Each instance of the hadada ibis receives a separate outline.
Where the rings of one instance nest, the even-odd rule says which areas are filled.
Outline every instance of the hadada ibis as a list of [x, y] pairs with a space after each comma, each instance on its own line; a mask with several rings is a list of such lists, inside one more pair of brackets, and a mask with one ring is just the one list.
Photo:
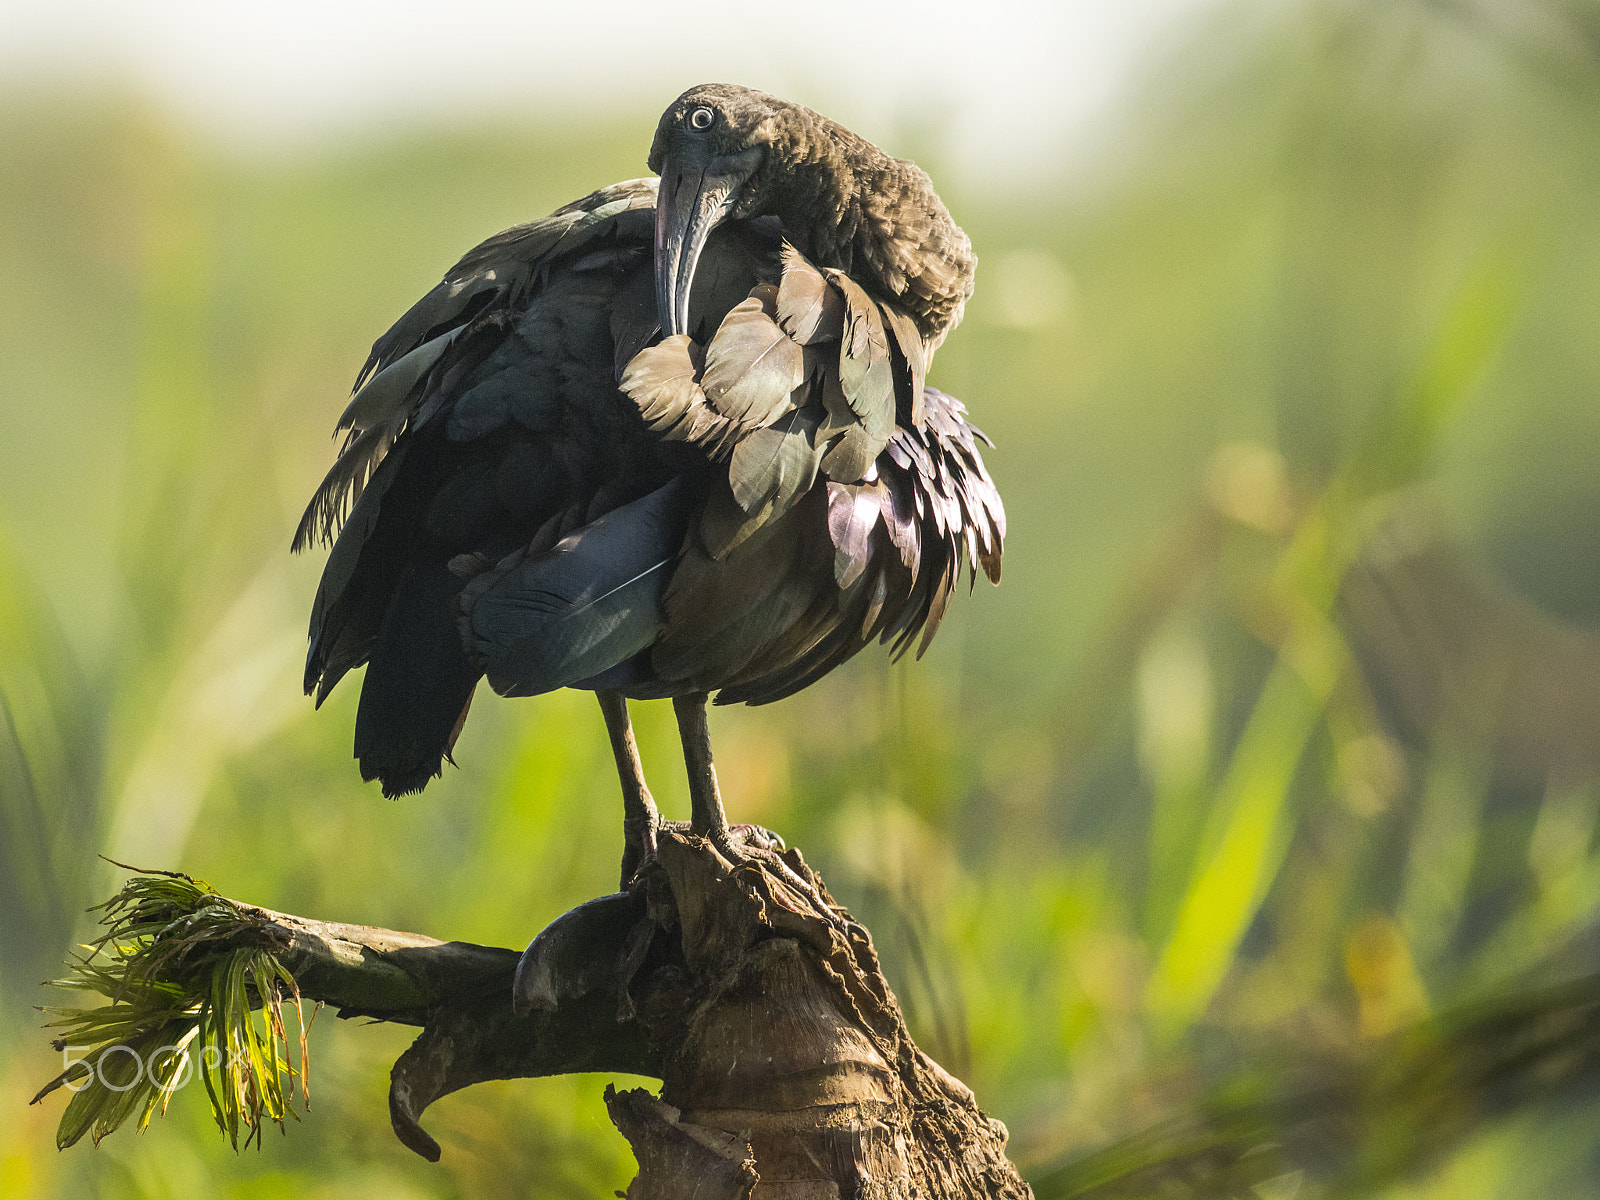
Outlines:
[[343, 447], [302, 518], [293, 546], [332, 543], [311, 616], [305, 687], [320, 703], [350, 669], [366, 664], [353, 745], [363, 775], [392, 797], [422, 789], [449, 757], [480, 679], [504, 696], [533, 696], [567, 686], [597, 693], [625, 793], [623, 883], [653, 851], [659, 822], [630, 728], [627, 699], [673, 699], [691, 780], [692, 828], [735, 862], [743, 857], [717, 794], [705, 702], [767, 704], [807, 686], [875, 640], [925, 650], [962, 572], [999, 580], [1005, 515], [961, 403], [926, 384], [933, 353], [960, 320], [974, 283], [974, 253], [922, 171], [807, 108], [741, 86], [703, 85], [683, 93], [660, 118], [648, 162], [659, 178], [619, 182], [478, 245], [376, 342], [338, 425]]

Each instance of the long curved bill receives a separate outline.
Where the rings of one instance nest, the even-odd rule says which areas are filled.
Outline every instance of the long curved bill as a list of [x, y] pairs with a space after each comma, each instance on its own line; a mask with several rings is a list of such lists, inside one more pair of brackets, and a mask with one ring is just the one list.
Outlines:
[[730, 210], [740, 186], [755, 167], [758, 155], [747, 152], [734, 157], [717, 159], [673, 155], [663, 164], [656, 208], [655, 235], [655, 273], [658, 313], [664, 337], [689, 332], [689, 301], [696, 266], [710, 234]]

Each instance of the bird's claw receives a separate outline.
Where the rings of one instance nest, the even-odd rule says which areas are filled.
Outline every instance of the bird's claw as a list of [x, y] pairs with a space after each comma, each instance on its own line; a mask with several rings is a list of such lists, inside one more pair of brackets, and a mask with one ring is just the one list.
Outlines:
[[657, 860], [658, 839], [660, 831], [669, 830], [677, 834], [706, 838], [731, 865], [741, 865], [751, 860], [752, 853], [782, 854], [788, 849], [786, 841], [776, 832], [755, 824], [738, 824], [725, 826], [724, 837], [717, 837], [717, 831], [703, 831], [694, 829], [693, 822], [658, 820], [647, 829], [640, 829], [638, 836], [627, 838], [621, 866], [621, 886], [625, 891], [645, 868]]
[[621, 864], [621, 890], [626, 891], [644, 868], [658, 859], [658, 830], [670, 824], [657, 817], [652, 821], [644, 822], [636, 829], [631, 824], [625, 824], [625, 846]]
[[760, 850], [766, 850], [775, 853], [781, 853], [787, 850], [787, 844], [780, 835], [764, 827], [753, 824], [738, 824], [729, 826], [728, 832], [733, 839]]

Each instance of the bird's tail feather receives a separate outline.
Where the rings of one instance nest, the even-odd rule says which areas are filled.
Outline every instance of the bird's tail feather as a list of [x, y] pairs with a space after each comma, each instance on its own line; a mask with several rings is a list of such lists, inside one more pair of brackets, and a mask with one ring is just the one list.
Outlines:
[[461, 582], [443, 562], [414, 564], [400, 581], [390, 601], [364, 679], [355, 732], [355, 753], [365, 780], [380, 779], [385, 796], [393, 797], [418, 791], [440, 774], [458, 736], [480, 674], [466, 659], [455, 614]]

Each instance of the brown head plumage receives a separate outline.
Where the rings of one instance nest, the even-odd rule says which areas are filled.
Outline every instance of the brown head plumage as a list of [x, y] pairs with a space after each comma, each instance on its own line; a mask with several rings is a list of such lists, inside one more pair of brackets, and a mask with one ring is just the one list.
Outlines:
[[929, 346], [937, 346], [958, 322], [972, 292], [976, 262], [969, 241], [938, 198], [926, 173], [909, 161], [893, 158], [841, 125], [801, 105], [738, 85], [706, 84], [689, 89], [668, 107], [658, 125], [648, 165], [662, 176], [656, 238], [658, 297], [664, 332], [681, 332], [697, 256], [710, 230], [723, 220], [771, 215], [781, 219], [786, 237], [815, 263], [852, 272], [881, 297], [898, 302], [911, 315]]

